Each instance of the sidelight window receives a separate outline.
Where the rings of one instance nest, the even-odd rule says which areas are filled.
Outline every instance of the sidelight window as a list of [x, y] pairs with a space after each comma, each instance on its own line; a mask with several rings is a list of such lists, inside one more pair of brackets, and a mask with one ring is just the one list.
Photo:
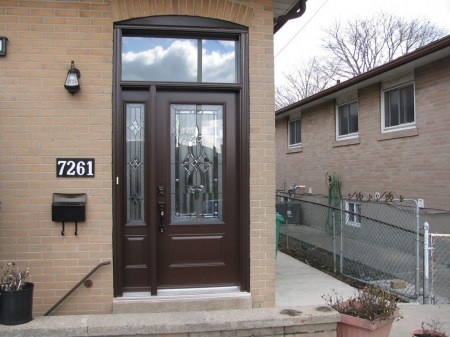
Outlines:
[[139, 103], [133, 104], [128, 103], [126, 107], [126, 175], [127, 179], [126, 183], [127, 211], [127, 222], [133, 221], [144, 222], [144, 192], [143, 190], [144, 182], [144, 114], [145, 116], [144, 104]]

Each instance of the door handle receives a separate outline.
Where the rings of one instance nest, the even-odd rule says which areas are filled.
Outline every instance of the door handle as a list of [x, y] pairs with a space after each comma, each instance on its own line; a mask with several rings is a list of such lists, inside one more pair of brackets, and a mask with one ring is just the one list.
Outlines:
[[160, 216], [159, 231], [161, 233], [165, 232], [164, 231], [164, 224], [165, 202], [158, 202], [158, 211]]

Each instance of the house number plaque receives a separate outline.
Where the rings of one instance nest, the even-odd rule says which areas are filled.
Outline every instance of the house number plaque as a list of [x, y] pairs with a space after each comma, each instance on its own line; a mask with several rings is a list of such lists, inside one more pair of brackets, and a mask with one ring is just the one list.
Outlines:
[[95, 176], [95, 159], [91, 158], [57, 158], [56, 163], [56, 175], [59, 179], [59, 177], [80, 177], [91, 178]]

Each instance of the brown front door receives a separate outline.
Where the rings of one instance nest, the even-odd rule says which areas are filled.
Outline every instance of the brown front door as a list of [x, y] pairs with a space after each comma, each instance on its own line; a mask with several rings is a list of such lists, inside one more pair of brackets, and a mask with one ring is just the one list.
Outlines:
[[240, 165], [240, 118], [238, 94], [230, 92], [196, 91], [164, 91], [151, 87], [140, 89], [122, 89], [122, 97], [118, 117], [118, 124], [123, 126], [118, 134], [116, 158], [123, 163], [123, 168], [116, 180], [120, 205], [116, 215], [121, 222], [118, 239], [120, 261], [119, 292], [150, 291], [155, 296], [158, 289], [239, 285], [241, 274], [240, 246], [241, 240]]

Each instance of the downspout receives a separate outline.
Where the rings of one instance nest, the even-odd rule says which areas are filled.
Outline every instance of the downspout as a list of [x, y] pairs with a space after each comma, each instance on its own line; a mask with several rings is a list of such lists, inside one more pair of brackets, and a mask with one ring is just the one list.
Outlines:
[[282, 16], [278, 17], [274, 25], [274, 34], [287, 22], [292, 19], [298, 18], [302, 16], [306, 10], [306, 1], [308, 0], [299, 0], [289, 11], [288, 13]]

